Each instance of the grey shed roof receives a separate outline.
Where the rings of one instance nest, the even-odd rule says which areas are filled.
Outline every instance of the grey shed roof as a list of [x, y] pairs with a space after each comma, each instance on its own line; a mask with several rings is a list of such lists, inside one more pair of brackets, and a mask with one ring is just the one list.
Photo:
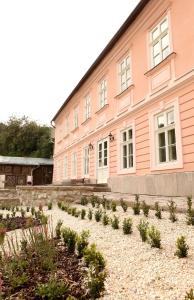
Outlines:
[[14, 157], [4, 156], [0, 156], [0, 164], [7, 164], [24, 165], [31, 165], [35, 166], [42, 165], [53, 165], [53, 159], [40, 158], [24, 157]]

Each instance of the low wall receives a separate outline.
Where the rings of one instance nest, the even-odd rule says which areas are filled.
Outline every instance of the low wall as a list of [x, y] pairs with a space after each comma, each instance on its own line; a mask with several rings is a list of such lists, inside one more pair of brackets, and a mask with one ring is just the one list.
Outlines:
[[18, 197], [17, 192], [15, 189], [0, 189], [0, 205], [12, 205], [16, 206], [20, 204], [20, 201]]

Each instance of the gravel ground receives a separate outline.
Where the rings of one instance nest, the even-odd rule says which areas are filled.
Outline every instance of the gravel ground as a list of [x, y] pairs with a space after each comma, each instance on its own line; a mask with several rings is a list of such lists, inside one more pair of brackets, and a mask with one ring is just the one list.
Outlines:
[[[151, 248], [149, 244], [141, 242], [137, 226], [143, 215], [138, 216], [134, 216], [131, 207], [125, 214], [119, 206], [116, 213], [108, 212], [111, 215], [118, 215], [121, 222], [126, 217], [131, 217], [133, 221], [133, 233], [127, 236], [123, 235], [122, 229], [117, 230], [113, 230], [110, 225], [104, 227], [102, 223], [98, 223], [94, 220], [90, 221], [88, 219], [82, 220], [69, 215], [65, 212], [60, 210], [56, 206], [50, 211], [45, 212], [51, 216], [55, 225], [57, 220], [61, 219], [65, 225], [79, 232], [87, 228], [90, 232], [90, 242], [95, 242], [98, 248], [103, 254], [107, 262], [108, 277], [106, 283], [106, 290], [105, 295], [100, 299], [109, 300], [149, 300], [153, 299], [162, 300], [184, 300], [185, 294], [189, 289], [194, 287], [194, 242], [193, 227], [186, 224], [185, 219], [185, 215], [177, 213], [178, 221], [173, 223], [168, 219], [169, 215], [167, 212], [163, 212], [163, 220], [158, 220], [154, 215], [154, 211], [150, 211], [149, 217], [147, 219], [150, 224], [156, 226], [161, 232], [161, 239], [162, 249]], [[189, 254], [188, 258], [180, 259], [174, 255], [176, 238], [181, 235], [185, 235], [189, 248]], [[83, 208], [88, 209], [90, 205], [86, 207], [75, 205], [79, 209]]]

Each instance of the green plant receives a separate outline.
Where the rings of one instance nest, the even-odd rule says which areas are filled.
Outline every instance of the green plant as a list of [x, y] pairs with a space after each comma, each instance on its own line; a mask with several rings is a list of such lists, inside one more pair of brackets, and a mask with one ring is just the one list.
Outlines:
[[174, 222], [177, 221], [176, 212], [176, 208], [177, 208], [174, 201], [172, 200], [168, 203], [169, 211], [170, 214], [169, 219], [172, 221], [170, 222]]
[[176, 243], [177, 251], [176, 249], [175, 255], [179, 257], [179, 258], [183, 258], [188, 256], [188, 252], [189, 246], [187, 244], [184, 236], [181, 236], [177, 238]]
[[106, 204], [106, 209], [109, 210], [111, 209], [111, 204], [110, 200], [107, 199]]
[[139, 215], [140, 213], [140, 206], [139, 195], [135, 195], [135, 201], [132, 207], [133, 211], [134, 211], [134, 215]]
[[146, 203], [144, 200], [142, 203], [142, 207], [143, 213], [145, 217], [148, 217], [150, 208], [151, 207], [147, 204]]
[[185, 300], [194, 300], [194, 290], [192, 289], [191, 288], [189, 292], [186, 292]]
[[48, 216], [43, 214], [40, 215], [40, 220], [42, 225], [46, 225], [48, 222]]
[[63, 223], [60, 219], [57, 223], [55, 230], [56, 235], [57, 239], [60, 239], [61, 235], [61, 228]]
[[122, 225], [123, 231], [123, 232], [126, 236], [126, 234], [131, 234], [132, 232], [132, 219], [130, 218], [125, 218], [123, 222], [123, 227]]
[[81, 219], [85, 219], [86, 211], [87, 210], [83, 209], [81, 211]]
[[95, 217], [96, 222], [99, 222], [101, 220], [102, 216], [102, 211], [103, 210], [100, 209], [96, 210], [94, 215]]
[[82, 203], [80, 204], [84, 206], [88, 204], [88, 200], [86, 196], [82, 196], [81, 199], [80, 203]]
[[105, 290], [105, 280], [107, 276], [107, 275], [106, 271], [98, 272], [93, 268], [91, 267], [89, 271], [88, 281], [87, 284], [88, 286], [90, 299], [96, 299], [100, 297], [102, 292]]
[[124, 202], [124, 201], [121, 197], [120, 202], [120, 204], [124, 212], [126, 212], [128, 208], [128, 206], [126, 202]]
[[187, 199], [187, 217], [186, 215], [187, 219], [187, 224], [190, 225], [194, 225], [194, 210], [192, 208], [192, 198], [188, 196]]
[[35, 208], [33, 207], [31, 207], [31, 213], [34, 217], [35, 213]]
[[111, 218], [111, 225], [113, 229], [119, 229], [119, 218], [118, 217], [114, 215], [113, 218], [112, 220]]
[[22, 209], [21, 209], [20, 213], [21, 211], [21, 215], [24, 219], [25, 215], [25, 211], [26, 210]]
[[40, 299], [46, 299], [50, 300], [61, 299], [66, 295], [67, 296], [69, 292], [69, 285], [67, 284], [63, 281], [59, 281], [53, 278], [54, 279], [50, 279], [47, 283], [43, 284], [38, 284], [37, 288], [35, 293], [37, 297], [40, 297]]
[[29, 212], [30, 211], [30, 207], [28, 205], [26, 208], [26, 212]]
[[22, 286], [28, 282], [28, 277], [26, 273], [22, 273], [24, 274], [18, 275], [17, 276], [13, 274], [10, 279], [9, 282], [12, 289], [14, 290]]
[[86, 249], [89, 243], [88, 241], [89, 235], [89, 231], [87, 231], [83, 230], [80, 235], [77, 236], [77, 245], [78, 257], [83, 257], [85, 249]]
[[102, 254], [98, 251], [97, 252], [96, 246], [95, 244], [91, 244], [90, 247], [87, 247], [84, 252], [84, 260], [86, 264], [87, 267], [94, 267], [96, 271], [101, 272], [105, 267], [105, 260]]
[[0, 245], [4, 243], [4, 241], [6, 233], [6, 226], [5, 228], [4, 224], [0, 223]]
[[150, 243], [151, 247], [160, 248], [161, 246], [161, 238], [160, 231], [155, 228], [156, 227], [152, 225], [152, 226], [148, 228], [148, 242]]
[[61, 232], [63, 240], [65, 244], [66, 245], [69, 252], [72, 253], [75, 251], [76, 242], [77, 238], [77, 233], [73, 230], [71, 228], [65, 227], [63, 228], [62, 228]]
[[77, 209], [76, 207], [72, 207], [71, 210], [71, 215], [74, 216], [76, 215]]
[[113, 212], [116, 212], [117, 208], [116, 202], [114, 201], [112, 201], [111, 204], [111, 208]]
[[105, 210], [106, 208], [106, 204], [107, 200], [103, 194], [103, 197], [101, 201], [102, 206]]
[[139, 225], [137, 227], [141, 237], [142, 241], [144, 242], [146, 241], [148, 236], [147, 235], [147, 234], [149, 223], [142, 219], [141, 218]]
[[155, 211], [155, 215], [158, 219], [162, 219], [162, 215], [161, 211], [162, 211], [160, 207], [158, 202], [155, 202], [155, 206], [154, 204], [155, 209], [156, 213]]
[[53, 205], [52, 204], [51, 200], [48, 204], [48, 210], [51, 210]]
[[69, 295], [66, 299], [67, 300], [79, 300], [73, 296]]
[[94, 195], [92, 195], [90, 199], [91, 204], [93, 208], [95, 208], [96, 202], [97, 197]]
[[61, 208], [62, 202], [60, 201], [58, 201], [57, 204], [58, 208], [62, 209]]
[[92, 220], [93, 213], [91, 209], [89, 209], [88, 212], [88, 219], [91, 220]]
[[108, 225], [110, 221], [108, 216], [105, 211], [102, 217], [102, 222], [104, 226]]

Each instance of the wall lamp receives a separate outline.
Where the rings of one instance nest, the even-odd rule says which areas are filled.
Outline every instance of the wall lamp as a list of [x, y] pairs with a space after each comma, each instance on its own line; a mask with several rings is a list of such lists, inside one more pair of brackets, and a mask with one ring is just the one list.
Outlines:
[[114, 141], [114, 137], [111, 132], [110, 132], [108, 136], [109, 138], [110, 143], [111, 142]]
[[90, 151], [93, 150], [94, 147], [93, 146], [91, 142], [90, 142], [88, 146]]

